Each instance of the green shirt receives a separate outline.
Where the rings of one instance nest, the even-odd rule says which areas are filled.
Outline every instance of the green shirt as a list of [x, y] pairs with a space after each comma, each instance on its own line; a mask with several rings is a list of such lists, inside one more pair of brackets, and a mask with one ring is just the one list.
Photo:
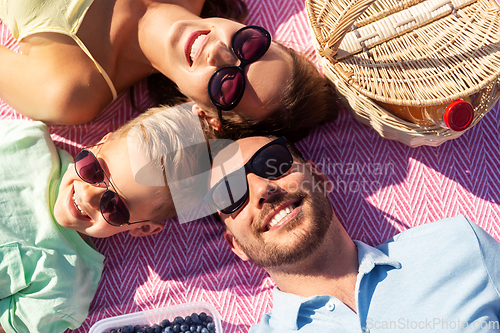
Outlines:
[[80, 326], [87, 316], [90, 303], [94, 296], [102, 272], [104, 257], [98, 253], [91, 241], [85, 242], [76, 231], [62, 227], [54, 220], [53, 211], [61, 179], [65, 171], [71, 166], [72, 158], [68, 153], [55, 147], [44, 123], [19, 120], [1, 120], [0, 125], [0, 324], [6, 332], [48, 332], [53, 333], [62, 332], [68, 328], [74, 329]]

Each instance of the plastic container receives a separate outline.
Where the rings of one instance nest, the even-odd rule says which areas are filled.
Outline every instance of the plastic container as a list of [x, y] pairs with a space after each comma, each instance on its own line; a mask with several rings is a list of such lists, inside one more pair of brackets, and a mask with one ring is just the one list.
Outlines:
[[127, 325], [147, 325], [160, 324], [162, 320], [167, 319], [171, 321], [178, 316], [185, 317], [194, 313], [199, 313], [204, 312], [213, 318], [216, 333], [222, 333], [221, 320], [220, 315], [213, 305], [205, 302], [195, 302], [191, 303], [186, 303], [173, 306], [154, 309], [116, 316], [103, 319], [95, 323], [90, 329], [89, 333], [108, 333], [112, 329], [117, 329]]

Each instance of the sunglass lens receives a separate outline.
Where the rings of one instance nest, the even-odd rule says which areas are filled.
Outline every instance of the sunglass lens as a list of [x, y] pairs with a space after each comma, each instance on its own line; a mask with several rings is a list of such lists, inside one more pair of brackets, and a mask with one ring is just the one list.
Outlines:
[[105, 191], [101, 198], [100, 203], [100, 208], [102, 216], [111, 224], [116, 226], [120, 226], [129, 222], [130, 214], [128, 210], [123, 202], [115, 192], [109, 191]]
[[97, 184], [104, 181], [104, 173], [99, 163], [94, 155], [90, 151], [86, 150], [82, 150], [75, 158], [75, 168], [80, 178], [86, 182], [93, 184]]
[[249, 28], [238, 31], [238, 33], [234, 35], [232, 43], [233, 50], [239, 59], [242, 59], [248, 62], [252, 62], [257, 59], [261, 57], [265, 53], [266, 53], [270, 43], [270, 37], [267, 36], [264, 31], [256, 28]]
[[248, 188], [244, 169], [240, 169], [224, 178], [212, 191], [212, 197], [213, 201], [217, 207], [217, 209], [226, 214], [232, 213], [236, 210], [246, 201]]
[[238, 68], [232, 67], [225, 67], [216, 72], [211, 79], [209, 87], [210, 91], [209, 92], [214, 102], [220, 106], [229, 106], [240, 98], [243, 90], [244, 80], [243, 73]]
[[264, 149], [258, 154], [253, 158], [251, 166], [252, 168], [258, 176], [269, 179], [277, 178], [283, 175], [291, 168], [293, 161], [289, 152], [285, 147], [279, 144], [272, 144]]

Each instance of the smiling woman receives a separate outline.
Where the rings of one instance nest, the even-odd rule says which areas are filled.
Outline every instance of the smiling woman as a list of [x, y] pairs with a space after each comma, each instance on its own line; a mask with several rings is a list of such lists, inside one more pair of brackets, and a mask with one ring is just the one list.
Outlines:
[[[307, 70], [295, 53], [273, 42], [268, 48], [257, 48], [258, 54], [249, 54], [247, 50], [256, 47], [255, 36], [236, 32], [243, 28], [242, 24], [222, 17], [241, 20], [245, 17], [246, 9], [242, 0], [196, 0], [187, 2], [132, 0], [57, 0], [39, 7], [38, 0], [4, 3], [0, 7], [0, 17], [19, 41], [22, 55], [0, 46], [0, 62], [10, 65], [0, 67], [0, 97], [19, 112], [29, 117], [49, 123], [68, 124], [80, 124], [94, 119], [116, 96], [144, 78], [151, 77], [149, 84], [153, 97], [158, 104], [174, 104], [190, 99], [195, 102], [194, 111], [205, 121], [208, 134], [220, 136], [232, 135], [226, 124], [259, 124], [271, 117], [275, 124], [273, 130], [287, 130], [291, 120], [305, 114], [317, 114], [301, 133], [318, 123], [333, 119], [336, 115], [336, 100], [327, 82], [310, 63]], [[231, 80], [219, 70], [225, 67], [238, 68], [237, 80]], [[270, 34], [261, 27], [252, 30], [263, 31], [268, 41]], [[213, 97], [224, 92], [223, 99]], [[304, 93], [295, 94], [300, 86]], [[221, 75], [213, 76], [216, 71]]]

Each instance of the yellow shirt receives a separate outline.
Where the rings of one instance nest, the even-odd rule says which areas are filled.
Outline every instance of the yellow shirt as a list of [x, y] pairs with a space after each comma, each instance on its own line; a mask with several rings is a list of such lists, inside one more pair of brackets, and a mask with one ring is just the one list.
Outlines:
[[28, 36], [36, 33], [47, 32], [61, 33], [72, 38], [94, 63], [97, 68], [106, 81], [113, 95], [113, 99], [117, 98], [117, 93], [113, 83], [105, 71], [97, 62], [80, 39], [76, 35], [87, 11], [93, 2], [93, 0], [52, 0], [48, 1], [42, 0], [0, 0], [0, 18], [9, 28], [15, 38], [19, 41]]

